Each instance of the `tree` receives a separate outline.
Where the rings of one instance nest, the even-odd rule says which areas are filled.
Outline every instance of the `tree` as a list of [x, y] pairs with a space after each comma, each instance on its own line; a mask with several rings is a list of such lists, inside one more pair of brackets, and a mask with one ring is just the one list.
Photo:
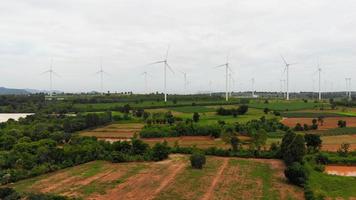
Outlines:
[[241, 105], [237, 110], [237, 111], [239, 115], [243, 115], [248, 112], [248, 108], [250, 108], [246, 105]]
[[295, 162], [286, 168], [286, 169], [284, 173], [285, 175], [291, 183], [296, 184], [294, 185], [302, 186], [306, 183], [308, 176], [309, 173], [305, 167], [301, 164], [297, 162]]
[[338, 126], [339, 128], [343, 128], [346, 127], [347, 123], [345, 122], [347, 121], [341, 120], [338, 121]]
[[307, 148], [308, 148], [308, 152], [312, 152], [319, 151], [319, 148], [320, 150], [322, 143], [322, 139], [321, 141], [320, 135], [314, 134], [305, 134], [304, 136]]
[[197, 151], [195, 152], [190, 156], [190, 160], [192, 168], [198, 169], [202, 169], [206, 162], [206, 158], [204, 153]]
[[239, 147], [239, 143], [240, 141], [237, 136], [232, 136], [230, 139], [230, 143], [232, 147], [233, 151], [236, 151], [234, 152], [238, 151]]
[[319, 116], [318, 119], [318, 123], [320, 123], [320, 126], [323, 126], [324, 122], [324, 117], [323, 116]]
[[263, 108], [265, 109], [263, 110], [265, 114], [268, 114], [270, 110], [270, 109], [266, 107], [267, 108]]
[[339, 155], [342, 156], [346, 157], [348, 155], [350, 147], [350, 144], [348, 143], [342, 143], [340, 146], [340, 147], [337, 152], [338, 152]]
[[267, 140], [267, 132], [263, 129], [262, 129], [258, 131], [254, 131], [252, 134], [252, 141], [258, 152], [262, 149], [260, 148], [265, 145]]
[[199, 113], [195, 112], [194, 111], [193, 117], [193, 121], [196, 123], [199, 121], [200, 117]]
[[170, 148], [165, 140], [163, 143], [156, 143], [152, 149], [152, 159], [155, 161], [160, 161], [168, 158], [170, 152]]
[[282, 140], [281, 147], [281, 151], [282, 157], [286, 164], [289, 165], [293, 163], [294, 162], [301, 162], [306, 151], [305, 146], [305, 141], [303, 136], [302, 135], [298, 135], [293, 132], [289, 131], [285, 135]]
[[169, 111], [166, 113], [165, 114], [165, 118], [168, 124], [172, 125], [175, 121], [173, 114]]

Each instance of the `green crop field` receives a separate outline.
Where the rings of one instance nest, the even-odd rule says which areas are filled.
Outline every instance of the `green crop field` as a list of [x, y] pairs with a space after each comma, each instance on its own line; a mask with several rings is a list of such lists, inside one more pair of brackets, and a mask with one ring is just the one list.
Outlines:
[[292, 111], [310, 109], [314, 109], [314, 108], [322, 106], [322, 105], [327, 106], [327, 104], [316, 103], [312, 102], [308, 102], [306, 103], [302, 101], [282, 101], [272, 100], [267, 103], [266, 103], [263, 101], [253, 101], [248, 104], [250, 107], [255, 108], [262, 109], [267, 108], [271, 110], [282, 111]]

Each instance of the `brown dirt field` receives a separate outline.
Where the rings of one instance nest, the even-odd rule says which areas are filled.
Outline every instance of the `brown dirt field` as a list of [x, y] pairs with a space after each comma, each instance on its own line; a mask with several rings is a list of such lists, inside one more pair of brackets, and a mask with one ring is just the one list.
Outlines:
[[207, 200], [212, 199], [214, 191], [215, 188], [218, 182], [221, 178], [224, 171], [228, 164], [228, 160], [226, 157], [223, 161], [223, 163], [213, 180], [208, 190], [203, 197], [202, 200]]
[[143, 199], [147, 200], [152, 199], [162, 190], [173, 181], [177, 174], [178, 174], [186, 167], [186, 162], [176, 162], [171, 160], [153, 164], [149, 169], [142, 172], [128, 179], [128, 180], [109, 191], [104, 195], [96, 195], [88, 198], [88, 199], [103, 200], [112, 200], [123, 199], [127, 200], [134, 199]]
[[[320, 125], [319, 123], [318, 130], [325, 130], [335, 128], [339, 127], [337, 125], [337, 124], [339, 120], [343, 120], [346, 121], [348, 127], [356, 127], [356, 117], [327, 117], [329, 118], [324, 118], [324, 122], [323, 125]], [[281, 122], [285, 125], [292, 128], [293, 126], [294, 128], [296, 124], [299, 123], [303, 126], [305, 124], [311, 125], [314, 118], [284, 118]]]
[[336, 136], [322, 136], [321, 138], [323, 142], [322, 144], [322, 148], [320, 148], [324, 151], [328, 151], [335, 152], [339, 149], [341, 144], [344, 143], [349, 143], [350, 145], [350, 151], [352, 151], [356, 150], [356, 135], [338, 135]]
[[332, 165], [329, 165], [325, 166], [325, 172], [328, 174], [344, 176], [355, 176], [356, 178], [356, 166], [344, 166]]
[[108, 139], [124, 139], [133, 137], [135, 133], [138, 134], [144, 125], [143, 124], [135, 123], [130, 123], [126, 124], [111, 124], [104, 127], [98, 128], [93, 130], [89, 130], [81, 132], [80, 135], [85, 136], [93, 136], [99, 138], [103, 140]]

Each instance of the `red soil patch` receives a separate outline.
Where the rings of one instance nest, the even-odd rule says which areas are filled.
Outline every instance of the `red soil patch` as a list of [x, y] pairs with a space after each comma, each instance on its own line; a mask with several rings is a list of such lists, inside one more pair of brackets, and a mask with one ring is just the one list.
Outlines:
[[[318, 130], [325, 130], [329, 129], [336, 128], [339, 126], [337, 125], [339, 120], [343, 120], [346, 121], [348, 127], [356, 127], [356, 117], [327, 117], [329, 118], [324, 118], [324, 121], [322, 126], [319, 122]], [[312, 120], [315, 118], [284, 118], [281, 122], [285, 125], [292, 128], [295, 127], [296, 124], [299, 123], [303, 126], [305, 124], [312, 125]]]
[[325, 166], [325, 172], [328, 174], [344, 176], [355, 176], [356, 178], [356, 166], [344, 166], [328, 165], [329, 166]]

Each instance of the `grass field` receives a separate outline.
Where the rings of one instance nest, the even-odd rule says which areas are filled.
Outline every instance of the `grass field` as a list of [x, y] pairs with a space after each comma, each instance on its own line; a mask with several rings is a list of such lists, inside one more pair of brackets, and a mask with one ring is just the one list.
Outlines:
[[314, 192], [317, 194], [321, 194], [327, 197], [327, 199], [355, 199], [356, 197], [356, 177], [345, 177], [341, 176], [329, 175], [324, 173], [313, 171], [312, 172], [308, 183], [312, 190]]
[[251, 101], [248, 105], [250, 106], [249, 107], [261, 109], [267, 108], [271, 110], [282, 111], [294, 111], [298, 110], [313, 109], [322, 106], [322, 105], [327, 106], [327, 104], [318, 103], [310, 102], [305, 103], [305, 102], [298, 100], [285, 101], [279, 100], [270, 100], [269, 103], [266, 103], [262, 100], [258, 100], [260, 101], [254, 100], [256, 101]]
[[139, 163], [132, 163], [114, 164], [103, 161], [97, 161], [74, 167], [19, 182], [12, 185], [18, 192], [41, 192], [59, 194], [86, 199], [106, 200], [119, 198], [126, 199], [156, 199], [160, 200], [165, 199], [185, 199], [189, 200], [202, 199], [303, 199], [303, 190], [287, 183], [283, 175], [284, 166], [282, 162], [278, 160], [246, 159], [228, 158], [208, 157], [206, 166], [201, 170], [192, 169], [189, 165], [188, 157], [180, 155], [172, 155], [170, 159], [165, 161], [154, 163], [149, 162]]

